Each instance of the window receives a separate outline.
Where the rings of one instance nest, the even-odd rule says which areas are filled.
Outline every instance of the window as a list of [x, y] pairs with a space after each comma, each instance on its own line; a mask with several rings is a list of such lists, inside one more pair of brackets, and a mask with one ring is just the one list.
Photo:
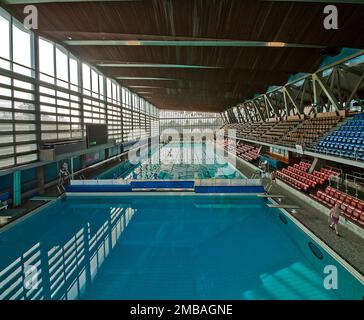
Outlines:
[[107, 118], [108, 130], [109, 138], [114, 139], [118, 142], [120, 142], [123, 140], [122, 133], [122, 115], [120, 99], [120, 88], [117, 84], [112, 82], [111, 79], [106, 79], [107, 100], [108, 104], [107, 109]]
[[70, 58], [69, 60], [70, 74], [70, 81], [71, 85], [70, 89], [74, 91], [79, 91], [79, 78], [78, 69], [79, 65], [77, 60], [73, 58]]
[[68, 88], [69, 86], [69, 71], [68, 58], [67, 53], [66, 53], [61, 49], [57, 47], [56, 52], [56, 70], [57, 84], [58, 86]]
[[193, 130], [194, 129], [207, 128], [215, 130], [220, 128], [223, 124], [221, 116], [217, 113], [198, 112], [194, 112], [180, 111], [182, 112], [174, 111], [160, 111], [160, 129], [162, 130], [167, 129], [172, 127], [182, 132], [183, 129]]
[[51, 83], [54, 83], [55, 72], [54, 67], [55, 63], [54, 56], [54, 47], [53, 43], [50, 42], [41, 38], [39, 38], [39, 62], [40, 80]]
[[10, 69], [10, 61], [9, 63], [10, 57], [10, 16], [4, 11], [0, 8], [0, 37], [1, 41], [0, 50], [0, 68], [9, 69]]
[[[38, 37], [39, 59], [39, 86], [35, 86], [34, 53], [34, 36], [32, 32], [27, 30], [4, 10], [0, 7], [0, 69], [6, 69], [14, 72], [9, 75], [0, 75], [0, 169], [7, 167], [15, 166], [38, 160], [39, 143], [44, 142], [81, 138], [84, 136], [84, 123], [107, 123], [109, 137], [119, 142], [133, 139], [132, 133], [133, 129], [144, 129], [143, 136], [147, 136], [152, 131], [152, 127], [156, 127], [157, 109], [140, 97], [121, 86], [115, 81], [102, 75], [99, 71], [79, 61], [64, 48], [42, 37]], [[35, 94], [39, 94], [39, 116], [36, 112]], [[29, 76], [27, 81], [18, 74]], [[35, 88], [40, 91], [35, 93]], [[37, 126], [40, 119], [39, 128]]]
[[92, 96], [98, 98], [99, 98], [99, 78], [97, 72], [93, 70], [91, 71], [92, 87]]
[[[104, 77], [95, 70], [91, 68], [85, 64], [82, 64], [83, 84], [83, 93], [90, 97], [83, 99], [83, 106], [84, 112], [83, 114], [85, 123], [106, 123], [106, 106], [103, 100], [104, 98]], [[102, 84], [99, 83], [102, 82]]]
[[11, 18], [4, 10], [0, 8], [0, 37], [1, 41], [0, 50], [0, 68], [11, 70], [15, 71], [14, 76], [0, 76], [0, 169], [7, 167], [21, 164], [38, 159], [37, 151], [36, 120], [34, 102], [34, 84], [32, 80], [29, 82], [17, 79], [16, 73], [20, 73], [27, 76], [33, 76], [33, 37], [32, 33], [28, 31], [17, 21]]
[[41, 137], [44, 141], [70, 139], [79, 138], [83, 136], [81, 124], [80, 101], [79, 97], [66, 89], [78, 91], [79, 80], [78, 73], [78, 61], [74, 58], [69, 56], [68, 52], [63, 48], [59, 46], [55, 47], [54, 43], [40, 38], [39, 43], [39, 48], [41, 79], [42, 80], [55, 85], [53, 89], [48, 88], [44, 86], [40, 86]]
[[87, 65], [83, 63], [82, 66], [82, 75], [83, 93], [87, 95], [90, 95], [91, 93], [91, 82], [90, 71], [90, 67]]
[[33, 37], [31, 32], [26, 30], [20, 23], [13, 19], [13, 51], [12, 49], [13, 56], [13, 60], [14, 64], [13, 67], [13, 71], [19, 73], [24, 74], [22, 75], [32, 76], [33, 72], [32, 72], [31, 68], [33, 68], [32, 59], [32, 48], [33, 40], [32, 42]]

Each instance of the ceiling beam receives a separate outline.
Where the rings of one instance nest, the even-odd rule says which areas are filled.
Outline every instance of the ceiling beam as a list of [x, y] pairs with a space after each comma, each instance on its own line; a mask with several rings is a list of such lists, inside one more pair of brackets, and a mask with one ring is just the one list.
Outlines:
[[325, 48], [325, 46], [319, 45], [294, 43], [280, 42], [274, 41], [270, 42], [262, 41], [251, 41], [229, 40], [217, 40], [187, 40], [189, 41], [182, 40], [178, 41], [170, 40], [99, 40], [64, 40], [64, 44], [71, 46], [173, 46], [182, 47], [180, 46], [189, 47], [257, 47], [280, 48], [311, 48], [320, 49]]
[[128, 68], [169, 68], [190, 69], [220, 69], [224, 67], [212, 66], [193, 65], [177, 64], [168, 64], [148, 63], [98, 63], [97, 66], [102, 67], [107, 67]]

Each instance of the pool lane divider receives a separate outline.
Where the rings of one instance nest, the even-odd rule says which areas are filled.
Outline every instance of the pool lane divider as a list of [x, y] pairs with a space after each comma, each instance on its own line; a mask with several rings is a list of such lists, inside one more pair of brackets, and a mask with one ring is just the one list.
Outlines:
[[197, 193], [264, 193], [265, 191], [261, 179], [206, 179], [184, 180], [133, 180], [129, 181], [120, 179], [114, 179], [112, 180], [72, 180], [69, 186], [65, 187], [67, 192], [142, 192], [165, 191], [179, 191], [183, 192], [187, 191]]

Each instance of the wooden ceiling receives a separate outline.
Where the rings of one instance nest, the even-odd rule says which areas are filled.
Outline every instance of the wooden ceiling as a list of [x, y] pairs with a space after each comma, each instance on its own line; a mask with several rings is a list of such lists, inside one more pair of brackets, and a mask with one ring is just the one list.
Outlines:
[[[291, 73], [316, 71], [323, 57], [323, 49], [316, 46], [364, 48], [364, 42], [358, 34], [364, 34], [364, 6], [359, 4], [336, 4], [339, 14], [339, 29], [327, 31], [323, 26], [323, 8], [327, 3], [308, 3], [304, 1], [214, 0], [140, 0], [136, 1], [65, 2], [37, 3], [39, 15], [39, 33], [60, 43], [71, 40], [127, 40], [129, 45], [66, 45], [70, 51], [83, 60], [95, 65], [100, 63], [117, 64], [165, 64], [195, 66], [206, 66], [215, 68], [184, 68], [174, 66], [158, 67], [97, 67], [107, 76], [125, 78], [117, 80], [123, 85], [130, 87], [132, 91], [139, 92], [159, 108], [168, 109], [206, 111], [219, 112], [258, 93], [263, 93], [270, 85], [283, 85]], [[298, 47], [241, 46], [215, 44], [217, 45], [202, 46], [204, 40], [251, 41], [298, 44]], [[14, 4], [9, 0], [6, 7], [19, 19], [23, 18], [24, 4]], [[157, 45], [134, 45], [144, 40], [162, 41]], [[185, 41], [184, 45], [173, 45], [165, 41]], [[171, 80], [158, 80], [154, 78], [166, 78]]]

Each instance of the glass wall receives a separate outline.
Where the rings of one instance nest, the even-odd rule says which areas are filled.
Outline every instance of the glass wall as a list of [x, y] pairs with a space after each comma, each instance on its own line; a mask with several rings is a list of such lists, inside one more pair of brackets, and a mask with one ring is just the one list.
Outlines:
[[152, 130], [158, 117], [158, 112], [156, 107], [120, 85], [114, 80], [106, 77], [94, 67], [82, 62], [61, 46], [41, 37], [36, 36], [22, 26], [22, 24], [8, 14], [4, 9], [0, 8], [0, 169], [19, 165], [38, 160], [38, 151], [44, 142], [63, 141], [85, 138], [85, 123], [108, 124], [108, 138], [118, 143], [151, 135]]
[[215, 130], [220, 129], [223, 123], [220, 113], [197, 112], [181, 111], [177, 111], [159, 110], [159, 114], [160, 130], [162, 131], [165, 129], [177, 129], [180, 133], [185, 129], [189, 130], [198, 129], [206, 129], [206, 128]]
[[43, 38], [39, 38], [38, 44], [39, 48], [39, 78], [44, 84], [39, 86], [40, 131], [41, 133], [40, 141], [49, 141], [83, 138], [81, 106], [80, 98], [78, 94], [79, 83], [78, 70], [79, 64], [76, 58], [70, 55], [66, 50]]
[[[18, 165], [37, 160], [37, 140], [35, 98], [34, 71], [34, 39], [33, 34], [21, 26], [21, 24], [14, 20], [4, 11], [0, 9], [0, 70], [5, 71], [0, 74], [0, 168], [8, 167]], [[12, 77], [13, 73], [17, 77]]]

